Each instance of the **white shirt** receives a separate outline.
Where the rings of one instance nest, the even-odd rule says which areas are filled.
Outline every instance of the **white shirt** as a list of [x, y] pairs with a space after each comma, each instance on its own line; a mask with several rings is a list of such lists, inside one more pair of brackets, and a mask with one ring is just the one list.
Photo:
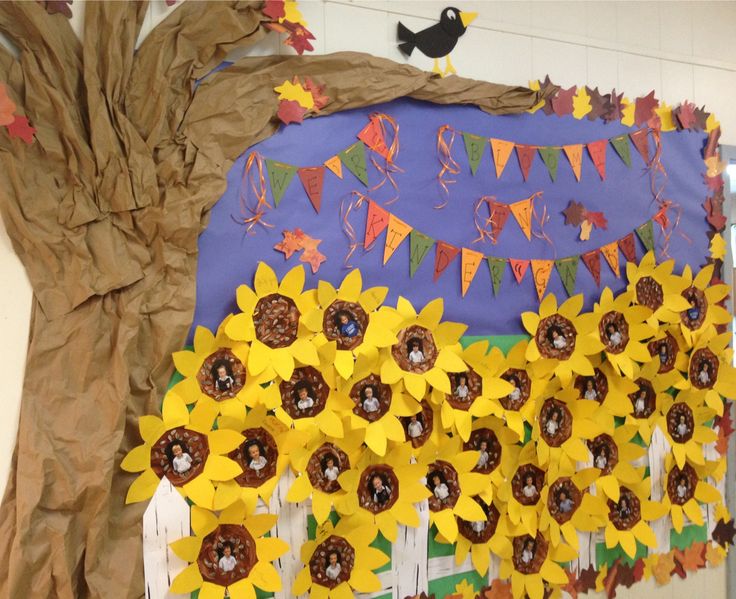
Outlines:
[[595, 389], [587, 389], [584, 394], [584, 398], [587, 400], [597, 400], [598, 395]]
[[560, 501], [559, 506], [560, 512], [565, 513], [566, 513], [570, 512], [573, 508], [573, 503], [571, 499], [570, 498], [566, 498], [566, 499]]
[[522, 552], [522, 554], [521, 558], [522, 562], [526, 564], [530, 563], [533, 559], [533, 552], [529, 550], [525, 549]]
[[408, 433], [411, 438], [416, 438], [422, 435], [423, 431], [423, 425], [418, 421], [408, 423]]
[[367, 397], [363, 402], [362, 407], [365, 412], [370, 413], [379, 411], [380, 407], [380, 403], [376, 397]]
[[532, 498], [536, 496], [538, 493], [536, 488], [533, 484], [531, 485], [527, 485], [523, 487], [522, 492], [524, 496], [528, 498]]
[[602, 470], [606, 468], [607, 464], [607, 459], [604, 455], [600, 455], [596, 457], [595, 462], [595, 466], [600, 469]]
[[508, 394], [508, 398], [513, 401], [518, 401], [521, 397], [521, 392], [519, 388], [515, 387], [512, 391], [512, 392]]
[[679, 423], [677, 426], [677, 432], [679, 436], [685, 436], [688, 432], [688, 428], [686, 423]]
[[300, 410], [305, 410], [310, 408], [314, 406], [314, 401], [311, 397], [307, 396], [306, 398], [302, 399], [300, 399], [297, 403], [297, 408]]
[[563, 335], [559, 335], [558, 337], [554, 338], [553, 342], [553, 346], [557, 349], [561, 349], [567, 346], [567, 342]]
[[558, 422], [555, 421], [551, 419], [547, 421], [546, 426], [546, 430], [549, 435], [554, 435], [557, 433], [559, 426]]
[[341, 566], [338, 562], [334, 566], [329, 564], [325, 571], [328, 578], [335, 581], [340, 574], [341, 572]]
[[249, 463], [250, 468], [257, 471], [260, 470], [266, 466], [267, 462], [266, 458], [260, 454], [257, 459], [252, 459]]
[[236, 558], [232, 555], [228, 556], [224, 556], [220, 558], [219, 563], [219, 569], [224, 572], [229, 572], [235, 569], [236, 563], [237, 563]]
[[684, 498], [687, 494], [688, 490], [687, 486], [683, 486], [682, 484], [678, 485], [676, 490], [678, 498]]
[[330, 481], [335, 481], [337, 478], [340, 472], [338, 467], [336, 466], [331, 467], [333, 468], [326, 468], [324, 472], [325, 477]]
[[173, 458], [173, 468], [177, 473], [181, 474], [186, 473], [190, 469], [192, 464], [192, 460], [191, 456], [187, 453], [182, 453], [182, 454]]
[[709, 374], [705, 371], [701, 370], [698, 375], [698, 378], [701, 384], [707, 384], [711, 381], [710, 380]]
[[463, 399], [467, 398], [469, 391], [467, 385], [458, 385], [455, 391], [455, 395], [460, 398]]
[[414, 350], [409, 353], [409, 361], [412, 363], [422, 363], [425, 359], [422, 351], [420, 350]]
[[438, 499], [443, 500], [449, 498], [449, 489], [445, 483], [441, 483], [434, 488], [434, 494]]
[[622, 342], [622, 336], [620, 332], [616, 331], [609, 336], [609, 339], [610, 345], [615, 346], [619, 346]]
[[646, 407], [645, 400], [641, 398], [637, 398], [635, 402], [635, 412], [639, 414], [644, 412]]
[[480, 521], [474, 521], [471, 523], [471, 527], [474, 532], [479, 533], [485, 530], [487, 523], [487, 522], [482, 520]]
[[483, 468], [484, 467], [488, 464], [489, 458], [489, 453], [486, 451], [481, 450], [479, 453], [479, 457], [477, 463], [477, 467]]

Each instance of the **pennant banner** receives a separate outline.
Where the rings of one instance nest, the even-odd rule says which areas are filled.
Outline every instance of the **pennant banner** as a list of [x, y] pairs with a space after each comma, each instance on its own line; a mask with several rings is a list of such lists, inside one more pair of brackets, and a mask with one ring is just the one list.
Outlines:
[[647, 222], [639, 227], [635, 230], [637, 235], [648, 252], [654, 250], [654, 243], [653, 224], [651, 221], [647, 221]]
[[464, 133], [463, 136], [466, 150], [472, 174], [475, 176], [487, 142], [487, 139], [479, 136], [468, 133]]
[[600, 251], [596, 249], [590, 252], [581, 255], [581, 258], [590, 272], [598, 287], [600, 287], [600, 277], [601, 273], [600, 258]]
[[488, 262], [490, 270], [494, 294], [494, 295], [498, 295], [498, 294], [505, 270], [505, 267], [507, 262], [505, 259], [501, 258], [488, 257]]
[[636, 261], [636, 255], [634, 233], [632, 232], [627, 235], [618, 241], [618, 245], [627, 261], [632, 262]]
[[601, 247], [600, 250], [611, 269], [617, 278], [620, 278], [619, 257], [619, 252], [618, 243], [615, 241], [611, 243]]
[[290, 184], [294, 176], [297, 172], [297, 167], [288, 164], [266, 159], [266, 165], [269, 178], [270, 186], [275, 205], [278, 206], [286, 190]]
[[368, 203], [366, 226], [364, 241], [364, 248], [369, 248], [380, 234], [387, 228], [389, 220], [389, 213], [371, 199]]
[[359, 141], [348, 148], [337, 154], [343, 163], [365, 186], [369, 186], [366, 163], [365, 144], [361, 141]]
[[415, 230], [412, 230], [410, 234], [410, 277], [413, 278], [416, 271], [427, 255], [435, 242], [434, 239]]
[[536, 148], [532, 146], [516, 145], [517, 155], [524, 180], [525, 181], [527, 180], [536, 151]]
[[325, 166], [338, 177], [341, 179], [343, 178], [342, 169], [342, 163], [338, 155], [333, 157], [324, 162], [324, 166]]
[[508, 206], [528, 240], [531, 240], [531, 228], [532, 212], [533, 208], [532, 204], [534, 196], [532, 196], [524, 200], [518, 201]]
[[556, 181], [559, 157], [559, 148], [551, 147], [540, 147], [538, 150], [541, 157], [547, 168], [553, 182]]
[[569, 296], [574, 295], [576, 283], [577, 271], [579, 260], [579, 256], [574, 256], [554, 261], [555, 265], [560, 276], [560, 278]]
[[521, 259], [509, 259], [512, 271], [517, 281], [517, 283], [521, 283], [528, 268], [529, 264], [529, 260]]
[[390, 258], [394, 253], [398, 247], [409, 234], [412, 228], [403, 221], [391, 214], [390, 213], [388, 223], [385, 243], [384, 247], [383, 264], [385, 265]]
[[387, 146], [379, 123], [376, 118], [370, 118], [369, 123], [358, 133], [357, 137], [369, 148], [385, 159], [390, 160], [389, 150]]
[[535, 285], [538, 297], [541, 303], [547, 287], [551, 273], [553, 262], [552, 260], [531, 260], [531, 266]]
[[630, 148], [628, 138], [626, 135], [622, 135], [611, 139], [611, 143], [614, 148], [620, 157], [626, 165], [626, 166], [631, 167], [631, 163]]
[[515, 143], [503, 140], [490, 138], [490, 140], [494, 164], [497, 178], [500, 178], [505, 168], [509, 158], [514, 149], [514, 144]]
[[309, 199], [318, 214], [321, 206], [322, 192], [324, 180], [325, 167], [321, 166], [317, 167], [310, 167], [300, 168], [298, 172], [300, 179], [309, 198]]
[[473, 280], [484, 257], [482, 253], [466, 248], [462, 248], [461, 253], [461, 286], [462, 296], [465, 297], [468, 289]]
[[496, 201], [493, 201], [489, 206], [492, 237], [492, 242], [496, 243], [500, 234], [504, 227], [511, 213], [511, 210], [509, 206]]
[[571, 165], [572, 169], [577, 181], [581, 181], [582, 159], [582, 144], [577, 144], [573, 145], [567, 145], [562, 147]]
[[443, 241], [438, 241], [436, 247], [433, 280], [435, 283], [441, 275], [460, 252], [460, 249]]
[[608, 146], [608, 140], [599, 140], [588, 144], [587, 145], [587, 149], [601, 180], [605, 180], [606, 170], [606, 150]]
[[649, 146], [648, 139], [649, 129], [643, 129], [630, 133], [629, 135], [634, 145], [646, 163], [649, 164]]

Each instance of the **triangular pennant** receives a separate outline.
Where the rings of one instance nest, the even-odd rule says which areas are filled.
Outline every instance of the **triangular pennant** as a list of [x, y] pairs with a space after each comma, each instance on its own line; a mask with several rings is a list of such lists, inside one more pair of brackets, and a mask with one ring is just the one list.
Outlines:
[[297, 167], [289, 164], [283, 163], [266, 158], [266, 163], [269, 180], [275, 206], [278, 206], [285, 192], [297, 171]]
[[574, 295], [575, 291], [577, 272], [580, 257], [576, 256], [560, 259], [555, 261], [555, 264], [564, 286], [569, 296]]
[[632, 142], [644, 160], [646, 164], [649, 164], [649, 145], [648, 141], [649, 129], [645, 128], [633, 132], [628, 136], [631, 138]]
[[390, 214], [388, 224], [384, 248], [383, 263], [385, 265], [401, 243], [409, 234], [412, 229], [412, 227], [392, 214]]
[[487, 142], [487, 139], [470, 133], [463, 133], [464, 142], [472, 174], [475, 176]]
[[365, 146], [361, 140], [357, 142], [338, 154], [339, 157], [343, 163], [364, 185], [369, 186], [366, 163]]
[[566, 145], [562, 147], [570, 163], [575, 176], [578, 182], [581, 178], [582, 156], [582, 152], [583, 148], [582, 144], [576, 144], [572, 145]]
[[493, 243], [497, 242], [498, 238], [506, 223], [511, 213], [509, 205], [494, 201], [489, 206], [492, 237]]
[[462, 248], [461, 259], [461, 280], [462, 296], [465, 297], [468, 289], [473, 280], [484, 257], [482, 253], [466, 248]]
[[436, 245], [436, 249], [433, 280], [436, 282], [440, 276], [459, 253], [460, 249], [443, 241], [438, 241]]
[[410, 234], [410, 277], [413, 277], [418, 268], [424, 260], [432, 246], [434, 245], [434, 239], [415, 230], [412, 230]]
[[510, 204], [509, 208], [517, 221], [528, 240], [531, 240], [531, 230], [532, 206], [533, 196], [526, 199]]
[[619, 257], [619, 252], [618, 243], [614, 241], [600, 248], [600, 250], [611, 269], [617, 278], [620, 278]]
[[497, 178], [500, 178], [503, 171], [514, 148], [514, 143], [509, 141], [491, 138], [490, 141], [493, 159], [495, 167]]
[[364, 142], [366, 146], [388, 161], [389, 158], [389, 151], [387, 146], [380, 126], [377, 120], [372, 118], [368, 124], [358, 133], [357, 138]]
[[556, 180], [559, 158], [559, 148], [544, 146], [538, 148], [539, 153], [548, 170], [552, 181]]
[[521, 283], [529, 266], [530, 261], [525, 259], [516, 259], [510, 258], [509, 261], [512, 271], [516, 279], [519, 284]]
[[494, 295], [498, 295], [504, 272], [507, 260], [500, 258], [489, 257], [487, 258], [490, 270], [493, 285]]
[[369, 248], [380, 234], [387, 228], [389, 220], [389, 213], [379, 205], [370, 199], [368, 205], [366, 225], [364, 241], [364, 248]]
[[547, 287], [553, 264], [553, 260], [531, 260], [531, 265], [535, 286], [540, 302], [541, 302]]
[[626, 166], [631, 167], [631, 163], [630, 148], [628, 139], [629, 139], [627, 135], [623, 135], [616, 137], [612, 138], [610, 141], [613, 146], [615, 150], [622, 160], [626, 165]]
[[517, 153], [517, 155], [524, 180], [526, 181], [537, 149], [533, 146], [516, 145], [515, 146]]
[[636, 229], [637, 235], [648, 252], [654, 250], [654, 241], [653, 226], [652, 221], [648, 221]]
[[342, 169], [342, 163], [339, 156], [335, 155], [324, 162], [324, 166], [325, 166], [338, 177], [341, 179], [343, 178]]
[[626, 260], [630, 262], [636, 262], [636, 254], [634, 234], [633, 232], [627, 235], [618, 241], [619, 246]]
[[299, 177], [310, 200], [317, 213], [320, 212], [325, 169], [322, 165], [317, 167], [305, 167], [298, 170]]
[[581, 257], [586, 266], [595, 280], [597, 286], [600, 286], [600, 277], [601, 273], [600, 258], [600, 251], [596, 249], [582, 255]]
[[602, 139], [587, 144], [588, 151], [593, 162], [600, 176], [601, 180], [605, 180], [606, 170], [606, 149], [608, 144], [608, 140]]

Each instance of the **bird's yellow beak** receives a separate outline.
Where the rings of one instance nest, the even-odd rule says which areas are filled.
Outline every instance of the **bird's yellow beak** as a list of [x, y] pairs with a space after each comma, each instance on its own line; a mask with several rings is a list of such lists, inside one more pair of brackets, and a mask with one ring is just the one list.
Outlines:
[[478, 14], [477, 12], [460, 12], [459, 15], [463, 26], [467, 28], [473, 21], [477, 18]]

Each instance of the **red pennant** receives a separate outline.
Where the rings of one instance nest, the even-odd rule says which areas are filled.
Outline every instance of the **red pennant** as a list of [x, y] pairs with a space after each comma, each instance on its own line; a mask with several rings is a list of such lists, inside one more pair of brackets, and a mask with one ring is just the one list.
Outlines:
[[494, 244], [498, 239], [498, 238], [506, 223], [511, 213], [509, 206], [495, 201], [490, 204], [490, 219]]
[[629, 135], [634, 145], [643, 158], [646, 164], [649, 165], [649, 145], [648, 141], [649, 129], [645, 128], [634, 132]]
[[537, 151], [537, 147], [531, 146], [517, 145], [516, 146], [517, 155], [524, 180], [528, 179], [529, 172], [535, 155]]
[[517, 283], [521, 283], [528, 268], [530, 264], [529, 260], [518, 259], [514, 259], [510, 258], [509, 261], [512, 271], [517, 281]]
[[389, 151], [378, 122], [376, 119], [370, 119], [370, 121], [359, 133], [357, 137], [367, 145], [370, 149], [378, 154], [385, 159], [389, 161]]
[[600, 277], [601, 273], [600, 256], [599, 250], [594, 250], [584, 254], [581, 257], [583, 261], [593, 277], [596, 283], [596, 285], [600, 287]]
[[438, 241], [436, 247], [436, 252], [435, 256], [433, 280], [436, 282], [441, 275], [460, 252], [460, 249], [447, 243], [442, 241]]
[[618, 241], [619, 246], [623, 254], [627, 261], [632, 262], [636, 262], [636, 254], [634, 234], [635, 233], [631, 232], [623, 238]]
[[608, 140], [604, 139], [596, 141], [587, 144], [587, 148], [591, 158], [600, 176], [601, 180], [605, 180], [606, 170], [606, 151], [608, 144]]
[[315, 167], [307, 167], [298, 169], [298, 175], [311, 202], [315, 210], [319, 213], [321, 204], [325, 167], [321, 166]]
[[369, 199], [364, 242], [364, 247], [368, 248], [385, 229], [388, 225], [389, 217], [389, 213], [384, 209], [373, 201]]

